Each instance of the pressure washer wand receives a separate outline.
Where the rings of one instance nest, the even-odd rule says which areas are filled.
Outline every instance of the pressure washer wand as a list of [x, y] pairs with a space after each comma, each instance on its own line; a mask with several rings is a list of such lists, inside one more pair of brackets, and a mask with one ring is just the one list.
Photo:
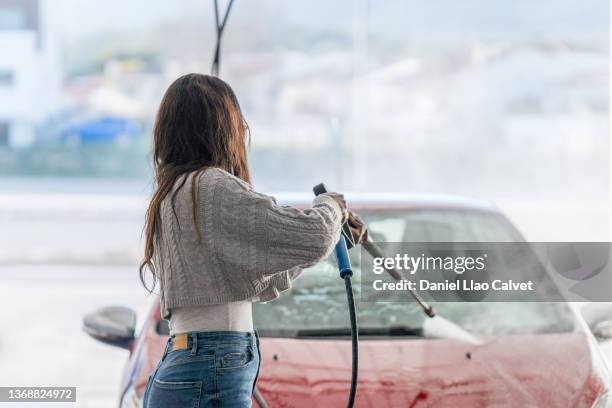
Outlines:
[[[342, 228], [342, 233], [341, 238], [337, 245], [335, 250], [341, 277], [342, 279], [345, 269], [349, 269], [352, 277], [352, 272], [347, 250], [347, 239], [350, 243], [351, 247], [354, 246], [350, 230], [346, 224]], [[433, 307], [426, 302], [415, 290], [409, 290], [410, 294], [428, 317], [432, 318], [436, 315]], [[362, 243], [362, 247], [374, 258], [386, 258], [379, 246], [369, 238]], [[383, 267], [395, 280], [399, 281], [403, 279], [402, 275], [395, 269]], [[315, 195], [318, 195], [327, 192], [326, 186], [322, 183], [313, 188]]]
[[[340, 276], [344, 281], [346, 290], [351, 328], [352, 356], [352, 360], [351, 383], [349, 397], [347, 405], [349, 408], [353, 408], [356, 393], [358, 374], [358, 331], [356, 313], [351, 280], [353, 273], [348, 252], [347, 244], [344, 235], [341, 235], [339, 240], [335, 247], [335, 253], [339, 270]], [[328, 192], [326, 187], [322, 182], [313, 188], [314, 195], [318, 195]]]
[[[414, 299], [419, 305], [427, 316], [431, 318], [435, 317], [435, 312], [432, 306], [422, 299], [422, 297], [414, 290], [408, 290]], [[368, 237], [368, 239], [362, 243], [362, 247], [374, 258], [385, 258], [385, 256], [381, 249]], [[395, 279], [399, 281], [403, 279], [402, 275], [398, 271], [393, 268], [386, 268], [385, 266], [385, 270]]]

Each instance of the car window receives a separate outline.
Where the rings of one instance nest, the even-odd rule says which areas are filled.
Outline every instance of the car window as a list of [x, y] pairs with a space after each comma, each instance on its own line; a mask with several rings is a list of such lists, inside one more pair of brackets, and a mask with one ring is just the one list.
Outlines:
[[[273, 302], [254, 305], [254, 318], [256, 327], [263, 333], [287, 333], [303, 330], [318, 330], [348, 328], [345, 288], [339, 276], [334, 260], [330, 258], [304, 271], [301, 277], [293, 282], [293, 289]], [[506, 219], [495, 213], [435, 209], [429, 210], [360, 211], [361, 215], [369, 226], [372, 239], [382, 242], [424, 242], [428, 241], [449, 242], [496, 242], [521, 241], [522, 237]], [[571, 313], [568, 307], [561, 303], [438, 303], [433, 307], [442, 315], [475, 333], [494, 334], [557, 332], [571, 330], [573, 326]], [[412, 302], [378, 303], [369, 302], [358, 304], [358, 317], [361, 328], [389, 328], [400, 327], [421, 328], [424, 321], [423, 312]], [[359, 250], [351, 250], [351, 257], [354, 271], [353, 284], [356, 299], [361, 299]]]
[[441, 209], [422, 209], [424, 210], [363, 212], [363, 217], [367, 219], [369, 228], [375, 241], [384, 242], [510, 242], [522, 240], [519, 233], [501, 216], [495, 213], [459, 210]]

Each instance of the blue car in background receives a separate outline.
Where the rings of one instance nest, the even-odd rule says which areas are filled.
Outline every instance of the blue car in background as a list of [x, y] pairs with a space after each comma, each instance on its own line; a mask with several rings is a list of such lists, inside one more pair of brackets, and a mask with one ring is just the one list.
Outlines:
[[136, 120], [120, 117], [116, 117], [106, 116], [108, 117], [97, 118], [79, 122], [64, 129], [61, 133], [61, 139], [64, 143], [71, 144], [102, 143], [123, 143], [137, 139], [141, 132], [140, 124]]

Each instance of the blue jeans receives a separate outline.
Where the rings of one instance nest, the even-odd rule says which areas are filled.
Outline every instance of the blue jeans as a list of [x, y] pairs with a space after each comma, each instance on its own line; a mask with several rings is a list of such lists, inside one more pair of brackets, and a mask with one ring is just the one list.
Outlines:
[[172, 352], [173, 337], [169, 338], [162, 358], [149, 379], [144, 396], [144, 408], [165, 408], [236, 407], [251, 407], [252, 394], [258, 377], [260, 364], [259, 340], [257, 333], [239, 332], [194, 332], [188, 334], [187, 348]]

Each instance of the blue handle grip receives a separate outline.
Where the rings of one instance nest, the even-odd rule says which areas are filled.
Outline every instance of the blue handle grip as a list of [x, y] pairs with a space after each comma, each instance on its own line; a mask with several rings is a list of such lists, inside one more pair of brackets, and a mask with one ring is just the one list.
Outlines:
[[[335, 253], [341, 278], [344, 278], [346, 276], [352, 277], [353, 274], [345, 238], [342, 234], [339, 240], [335, 247]], [[313, 189], [315, 195], [326, 193], [328, 188], [322, 183], [317, 185]]]
[[352, 278], [353, 273], [346, 243], [344, 236], [341, 235], [339, 240], [335, 247], [335, 253], [341, 278], [343, 278], [347, 275]]

